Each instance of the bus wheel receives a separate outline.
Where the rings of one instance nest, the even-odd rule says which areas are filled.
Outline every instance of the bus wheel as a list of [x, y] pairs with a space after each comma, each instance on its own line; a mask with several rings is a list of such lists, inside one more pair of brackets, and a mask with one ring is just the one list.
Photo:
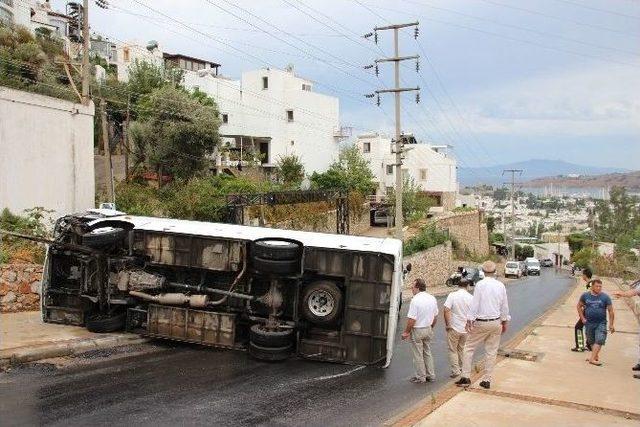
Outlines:
[[343, 297], [341, 291], [335, 283], [328, 281], [318, 281], [310, 284], [306, 287], [302, 301], [302, 310], [305, 318], [313, 323], [327, 325], [335, 323], [339, 318], [342, 311], [342, 307]]
[[259, 360], [272, 361], [279, 361], [286, 360], [290, 355], [294, 345], [290, 344], [282, 347], [266, 347], [254, 344], [250, 341], [248, 350], [249, 354], [254, 358]]
[[267, 328], [261, 324], [253, 324], [250, 329], [250, 342], [259, 346], [270, 347], [282, 347], [290, 345], [292, 342], [294, 334], [293, 328], [276, 328], [275, 330]]

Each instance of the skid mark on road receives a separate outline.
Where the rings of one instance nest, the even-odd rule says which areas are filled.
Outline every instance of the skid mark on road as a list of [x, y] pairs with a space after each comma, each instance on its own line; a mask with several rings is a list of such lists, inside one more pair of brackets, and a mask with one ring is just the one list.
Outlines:
[[348, 376], [352, 374], [365, 368], [367, 366], [363, 365], [362, 366], [358, 366], [345, 372], [335, 374], [309, 378], [291, 382], [290, 385], [297, 384], [304, 384], [314, 382], [330, 380], [343, 377]]

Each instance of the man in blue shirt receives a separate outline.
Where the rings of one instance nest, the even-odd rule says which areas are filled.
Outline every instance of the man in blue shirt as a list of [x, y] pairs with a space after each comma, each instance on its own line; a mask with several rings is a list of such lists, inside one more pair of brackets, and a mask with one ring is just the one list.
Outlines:
[[594, 279], [591, 283], [591, 287], [589, 291], [582, 294], [578, 303], [577, 308], [581, 320], [585, 325], [585, 329], [587, 342], [592, 348], [591, 357], [587, 360], [594, 365], [600, 366], [603, 364], [599, 360], [599, 355], [601, 348], [605, 343], [607, 335], [607, 310], [609, 314], [609, 329], [611, 333], [615, 333], [614, 322], [614, 312], [611, 299], [607, 294], [602, 292], [602, 283], [600, 279]]

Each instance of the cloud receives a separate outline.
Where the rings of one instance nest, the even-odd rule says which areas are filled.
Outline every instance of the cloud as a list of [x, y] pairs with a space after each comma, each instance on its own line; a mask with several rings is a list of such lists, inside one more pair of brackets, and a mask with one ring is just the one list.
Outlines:
[[[610, 66], [602, 66], [586, 69], [565, 70], [555, 74], [532, 78], [489, 88], [470, 94], [462, 100], [462, 109], [468, 114], [465, 118], [476, 133], [495, 134], [569, 136], [621, 134], [640, 134], [640, 72], [632, 67]], [[448, 113], [449, 119], [460, 123], [461, 118]], [[443, 124], [446, 118], [440, 113], [436, 119]]]

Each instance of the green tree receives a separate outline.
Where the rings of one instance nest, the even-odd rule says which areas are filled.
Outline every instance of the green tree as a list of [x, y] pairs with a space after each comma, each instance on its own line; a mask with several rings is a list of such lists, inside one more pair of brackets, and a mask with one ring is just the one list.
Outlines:
[[342, 189], [348, 191], [356, 191], [363, 195], [371, 194], [375, 188], [374, 176], [370, 169], [368, 161], [363, 158], [357, 146], [351, 145], [343, 148], [340, 152], [337, 160], [331, 164], [327, 171], [322, 173], [314, 172], [310, 178], [313, 187], [323, 189]]
[[526, 258], [535, 256], [534, 255], [534, 250], [533, 246], [529, 245], [522, 245], [516, 244], [515, 247], [515, 258], [520, 260], [524, 260]]
[[219, 122], [216, 106], [205, 106], [199, 101], [183, 90], [169, 86], [165, 86], [151, 92], [147, 98], [139, 102], [140, 110], [144, 112], [137, 121], [131, 124], [130, 135], [136, 149], [135, 155], [138, 162], [144, 161], [152, 170], [170, 174], [179, 179], [189, 178], [204, 170], [207, 163], [206, 156], [212, 154], [220, 139], [218, 132]]
[[584, 247], [571, 256], [571, 260], [575, 263], [578, 268], [585, 268], [591, 266], [596, 258], [599, 256], [597, 250], [590, 247]]
[[[402, 200], [403, 215], [404, 219], [413, 221], [425, 218], [429, 210], [429, 208], [436, 205], [436, 201], [431, 197], [425, 194], [412, 178], [404, 177], [403, 182], [403, 202]], [[395, 191], [392, 190], [387, 196], [391, 204], [391, 210], [395, 211]]]
[[492, 216], [488, 216], [486, 219], [487, 229], [490, 235], [492, 233], [495, 228], [496, 222], [496, 218]]
[[291, 188], [298, 189], [305, 177], [305, 170], [300, 158], [296, 155], [292, 154], [285, 156], [280, 156], [276, 164], [276, 174], [279, 182], [283, 184], [287, 188]]

